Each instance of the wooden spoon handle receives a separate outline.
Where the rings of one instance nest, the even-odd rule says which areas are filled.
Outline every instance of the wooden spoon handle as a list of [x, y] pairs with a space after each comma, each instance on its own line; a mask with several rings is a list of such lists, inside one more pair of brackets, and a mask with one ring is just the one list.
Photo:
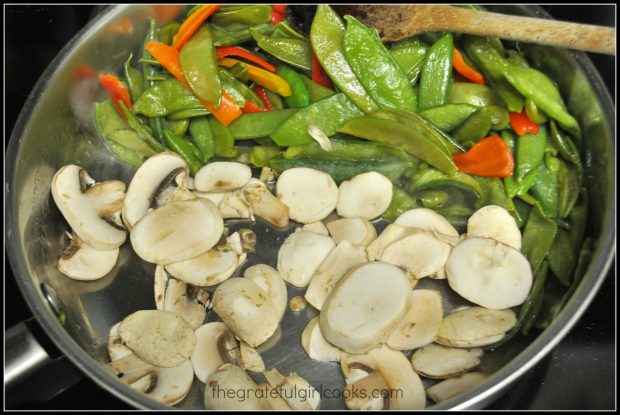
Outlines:
[[515, 16], [464, 9], [451, 6], [434, 6], [429, 6], [429, 14], [432, 12], [430, 8], [442, 8], [441, 15], [443, 19], [436, 20], [437, 30], [444, 30], [484, 36], [493, 36], [505, 39], [553, 46], [614, 55], [616, 51], [616, 34], [613, 28], [543, 19]]

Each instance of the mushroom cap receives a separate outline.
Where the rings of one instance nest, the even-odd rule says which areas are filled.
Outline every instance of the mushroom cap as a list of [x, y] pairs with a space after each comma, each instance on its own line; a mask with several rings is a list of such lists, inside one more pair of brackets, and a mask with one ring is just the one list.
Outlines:
[[371, 171], [354, 176], [349, 180], [341, 183], [339, 187], [338, 196], [337, 211], [338, 215], [346, 218], [361, 217], [370, 220], [377, 218], [388, 208], [392, 200], [393, 186], [390, 180], [386, 177], [378, 172]]
[[394, 224], [402, 226], [415, 228], [437, 233], [444, 235], [453, 241], [452, 245], [456, 244], [459, 238], [459, 234], [446, 218], [431, 209], [425, 208], [414, 208], [403, 213], [395, 220]]
[[81, 241], [77, 235], [72, 235], [70, 244], [63, 252], [58, 261], [58, 268], [61, 273], [75, 280], [90, 281], [105, 277], [115, 266], [119, 255], [119, 248], [102, 251], [91, 247]]
[[199, 192], [222, 192], [237, 189], [242, 187], [249, 181], [252, 176], [250, 167], [244, 164], [236, 162], [220, 161], [209, 163], [201, 168], [196, 174], [194, 180], [194, 185]]
[[298, 222], [305, 224], [316, 222], [321, 220], [328, 216], [336, 207], [338, 200], [338, 187], [330, 175], [324, 172], [309, 168], [299, 167], [285, 170], [280, 176], [276, 184], [276, 195], [289, 209], [290, 218]]
[[331, 237], [307, 231], [298, 231], [289, 235], [281, 246], [278, 252], [278, 257], [277, 268], [282, 278], [297, 287], [303, 288], [309, 284], [316, 271], [324, 260], [335, 247], [335, 244]]
[[194, 373], [201, 382], [206, 382], [209, 376], [220, 366], [225, 363], [240, 364], [237, 342], [232, 333], [224, 323], [220, 322], [210, 322], [202, 325], [195, 330], [197, 340], [197, 344], [190, 358]]
[[476, 237], [493, 239], [510, 246], [517, 250], [521, 249], [522, 236], [515, 219], [507, 210], [499, 206], [493, 205], [488, 205], [479, 209], [468, 219], [467, 230], [467, 237]]

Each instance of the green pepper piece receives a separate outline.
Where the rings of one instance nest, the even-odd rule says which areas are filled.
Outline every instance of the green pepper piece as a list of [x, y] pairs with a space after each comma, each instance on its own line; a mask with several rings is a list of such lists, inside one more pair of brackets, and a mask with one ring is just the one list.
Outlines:
[[[153, 60], [152, 56], [148, 53], [144, 47], [148, 42], [152, 41], [156, 42], [160, 40], [157, 33], [157, 24], [155, 19], [149, 19], [149, 27], [143, 44], [142, 59], [147, 60]], [[165, 122], [164, 119], [158, 116], [150, 116], [148, 121], [155, 138], [163, 145], [165, 141], [163, 134], [163, 130]], [[157, 66], [148, 63], [142, 62], [144, 86], [152, 87], [157, 84], [157, 82], [149, 79], [154, 76], [158, 75], [160, 71]], [[133, 100], [134, 106], [132, 106], [132, 111], [136, 112], [135, 105], [137, 100]], [[143, 93], [139, 95], [142, 97]]]
[[362, 116], [364, 114], [342, 93], [321, 100], [302, 109], [282, 123], [271, 135], [274, 141], [281, 146], [287, 146], [305, 144], [314, 141], [307, 130], [310, 123], [314, 124], [325, 133], [328, 137], [336, 133], [336, 129], [344, 123], [354, 118]]
[[569, 237], [568, 233], [565, 229], [559, 228], [556, 235], [548, 256], [548, 260], [550, 268], [553, 273], [558, 279], [562, 285], [568, 287], [571, 282], [576, 264], [578, 252], [574, 248]]
[[174, 78], [157, 83], [144, 91], [132, 107], [132, 111], [137, 114], [141, 114], [150, 117], [159, 117], [168, 115], [179, 111], [193, 109], [200, 109], [205, 108], [200, 102], [181, 82]]
[[411, 183], [408, 190], [413, 193], [439, 186], [451, 186], [466, 191], [474, 197], [474, 199], [483, 200], [485, 194], [483, 188], [477, 180], [468, 174], [458, 172], [450, 176], [435, 169], [431, 168], [419, 171], [411, 177]]
[[309, 102], [314, 103], [328, 97], [336, 94], [336, 92], [331, 89], [325, 87], [313, 81], [305, 75], [299, 74], [302, 80], [308, 91], [309, 97]]
[[551, 118], [555, 120], [566, 130], [573, 136], [579, 138], [581, 134], [581, 131], [577, 120], [570, 115], [557, 87], [549, 77], [536, 69], [513, 66], [507, 66], [503, 71], [505, 77], [513, 86], [516, 89], [527, 98], [529, 98]]
[[143, 91], [143, 77], [141, 72], [131, 66], [131, 61], [133, 56], [130, 52], [130, 54], [124, 65], [124, 70], [125, 78], [128, 88], [130, 92], [132, 102], [135, 102]]
[[217, 72], [218, 68], [212, 34], [209, 26], [203, 26], [198, 32], [194, 34], [181, 50], [179, 54], [179, 58], [180, 66], [187, 81], [190, 86], [193, 93], [199, 98], [213, 104], [216, 108], [219, 107], [221, 98], [221, 85]]
[[[252, 40], [252, 34], [250, 33], [250, 29], [245, 29], [237, 31], [229, 31], [212, 23], [211, 27], [214, 38], [214, 46], [218, 47], [221, 46], [228, 46], [235, 45]], [[261, 24], [250, 28], [254, 31], [266, 35], [272, 34], [275, 30], [275, 26], [270, 24]]]
[[382, 215], [383, 219], [393, 222], [403, 213], [413, 208], [418, 207], [418, 204], [415, 198], [409, 195], [407, 192], [400, 188], [394, 186], [393, 191], [392, 199], [390, 205]]
[[281, 109], [262, 112], [248, 113], [242, 115], [232, 122], [228, 127], [230, 132], [236, 140], [241, 140], [252, 139], [269, 136], [274, 133], [283, 122], [299, 111], [296, 109]]
[[197, 149], [196, 151], [192, 143], [181, 137], [177, 136], [166, 127], [164, 130], [164, 136], [169, 147], [186, 161], [189, 167], [191, 175], [195, 175], [197, 172], [203, 165], [196, 155]]
[[250, 82], [249, 81], [249, 72], [247, 64], [243, 62], [239, 62], [232, 66], [229, 71], [232, 76], [244, 83]]
[[412, 158], [401, 149], [378, 143], [346, 138], [332, 138], [330, 140], [332, 147], [330, 151], [323, 150], [317, 142], [314, 142], [302, 145], [289, 147], [283, 154], [283, 158], [295, 158], [326, 159], [335, 158], [355, 160], [382, 159], [386, 160], [393, 159], [409, 160]]
[[167, 149], [164, 145], [160, 144], [152, 135], [150, 129], [140, 121], [140, 119], [128, 110], [124, 103], [119, 99], [119, 105], [121, 109], [126, 117], [127, 123], [131, 128], [135, 130], [139, 138], [141, 139], [154, 150], [158, 152], [166, 151]]
[[488, 112], [482, 111], [484, 107], [482, 107], [469, 117], [452, 133], [454, 137], [460, 144], [470, 141], [476, 142], [486, 137], [487, 137], [492, 125], [492, 121], [491, 116]]
[[539, 169], [535, 181], [530, 190], [531, 193], [540, 204], [540, 206], [544, 215], [550, 218], [556, 218], [558, 215], [558, 186], [556, 177], [549, 170], [545, 164], [542, 164]]
[[302, 40], [307, 40], [305, 36], [297, 31], [286, 21], [281, 21], [274, 25], [275, 29], [272, 37], [281, 37], [297, 39]]
[[339, 15], [330, 6], [322, 4], [318, 6], [311, 26], [310, 37], [311, 44], [318, 60], [335, 85], [358, 107], [366, 114], [378, 109], [377, 103], [371, 97], [362, 85], [353, 71], [346, 58], [344, 52], [343, 41], [345, 34], [345, 27]]
[[186, 119], [174, 120], [167, 120], [166, 124], [166, 128], [172, 132], [175, 136], [183, 137], [186, 133], [189, 127], [189, 119], [185, 118]]
[[390, 49], [390, 53], [394, 59], [398, 64], [409, 80], [411, 85], [415, 85], [419, 77], [428, 51], [428, 47], [424, 45], [411, 45], [409, 46], [402, 46]]
[[503, 106], [503, 103], [495, 91], [486, 85], [482, 85], [473, 83], [457, 82], [453, 82], [451, 86], [447, 102], [449, 104], [468, 104], [478, 107], [482, 107], [490, 105]]
[[259, 48], [281, 61], [292, 66], [308, 71], [312, 69], [312, 60], [310, 43], [304, 39], [294, 39], [286, 37], [270, 37], [254, 31], [251, 28], [250, 31]]
[[264, 88], [264, 90], [270, 103], [272, 106], [273, 110], [277, 110], [284, 109], [283, 101], [281, 96], [274, 92], [266, 88]]
[[457, 169], [452, 157], [440, 143], [428, 138], [425, 134], [407, 127], [396, 121], [389, 119], [385, 119], [367, 115], [361, 118], [356, 118], [349, 121], [338, 129], [338, 131], [344, 133], [363, 138], [372, 141], [379, 142], [397, 147], [402, 148], [410, 154], [418, 158], [444, 172], [451, 175], [457, 173]]
[[525, 106], [525, 112], [528, 118], [532, 121], [538, 124], [543, 124], [549, 121], [545, 113], [540, 109], [538, 107], [530, 98], [526, 98], [524, 108]]
[[204, 107], [202, 108], [196, 108], [183, 110], [175, 112], [171, 114], [167, 117], [168, 120], [175, 121], [190, 118], [198, 117], [208, 115], [211, 113]]
[[268, 162], [273, 159], [279, 156], [283, 152], [279, 147], [271, 146], [253, 146], [250, 151], [250, 161], [254, 166], [259, 167], [263, 167], [268, 166]]
[[392, 181], [397, 180], [403, 173], [408, 168], [412, 167], [412, 162], [404, 160], [359, 160], [337, 159], [325, 159], [321, 160], [301, 158], [295, 158], [293, 159], [273, 159], [269, 161], [269, 166], [279, 173], [287, 169], [297, 167], [308, 167], [328, 173], [334, 180], [338, 184], [354, 176], [365, 172], [374, 171], [382, 174]]
[[181, 25], [178, 21], [174, 21], [166, 24], [159, 29], [159, 37], [161, 42], [167, 45], [172, 45], [173, 36], [177, 33]]
[[522, 181], [527, 174], [537, 169], [542, 164], [547, 144], [547, 132], [545, 126], [540, 126], [538, 134], [526, 134], [517, 138], [516, 165], [514, 177], [518, 182]]
[[581, 162], [579, 152], [577, 148], [571, 139], [563, 134], [558, 128], [555, 122], [552, 119], [550, 122], [550, 130], [551, 140], [553, 144], [557, 149], [564, 159], [574, 164], [580, 164]]
[[512, 198], [516, 196], [521, 196], [527, 193], [534, 184], [537, 178], [538, 172], [541, 167], [538, 168], [526, 174], [524, 178], [518, 183], [514, 177], [515, 176], [508, 177], [504, 179], [504, 184], [506, 191], [508, 197]]
[[284, 98], [288, 106], [292, 108], [306, 108], [310, 103], [310, 98], [308, 90], [299, 74], [288, 66], [282, 65], [278, 65], [276, 72], [276, 74], [283, 78], [289, 85], [292, 91], [291, 95]]
[[199, 149], [200, 159], [205, 165], [215, 154], [215, 140], [208, 118], [205, 116], [192, 119], [189, 126], [189, 131], [195, 145]]
[[231, 31], [240, 31], [257, 25], [269, 23], [271, 20], [271, 6], [267, 5], [252, 5], [235, 8], [221, 8], [211, 16], [210, 21], [214, 24]]
[[382, 43], [376, 30], [368, 28], [352, 16], [346, 15], [345, 19], [347, 23], [344, 39], [344, 51], [347, 61], [360, 82], [380, 108], [403, 109], [415, 111], [417, 98], [408, 79], [392, 56]]
[[545, 217], [538, 204], [531, 211], [522, 236], [522, 246], [521, 251], [529, 261], [534, 272], [536, 272], [549, 252], [557, 231], [557, 226], [555, 222]]
[[468, 117], [478, 110], [478, 107], [468, 104], [447, 104], [423, 110], [417, 114], [438, 128], [446, 132], [450, 132], [465, 121]]
[[228, 127], [225, 126], [216, 119], [212, 117], [209, 117], [210, 126], [213, 133], [215, 145], [215, 155], [221, 157], [226, 157], [228, 158], [237, 156], [237, 151], [234, 146], [235, 140]]
[[453, 37], [451, 33], [446, 33], [439, 38], [433, 45], [428, 52], [425, 58], [420, 77], [419, 98], [418, 96], [420, 110], [446, 104], [448, 101], [448, 96], [452, 74], [453, 44]]

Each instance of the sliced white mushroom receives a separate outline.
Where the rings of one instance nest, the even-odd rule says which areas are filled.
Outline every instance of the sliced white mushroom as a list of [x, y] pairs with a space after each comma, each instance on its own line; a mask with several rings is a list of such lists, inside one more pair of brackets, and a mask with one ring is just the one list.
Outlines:
[[338, 188], [336, 184], [329, 174], [309, 168], [301, 167], [285, 170], [280, 176], [276, 184], [276, 195], [289, 209], [290, 218], [298, 222], [306, 224], [316, 222], [321, 220], [328, 216], [335, 208], [338, 201]]
[[407, 312], [395, 328], [389, 335], [386, 341], [386, 344], [396, 350], [409, 350], [424, 346], [434, 341], [438, 333], [441, 322], [443, 318], [443, 311], [442, 300], [440, 292], [436, 290], [426, 289], [418, 289], [410, 291], [408, 301]]
[[316, 271], [328, 255], [335, 247], [335, 242], [328, 236], [320, 235], [313, 232], [301, 231], [295, 232], [288, 236], [278, 251], [278, 257], [277, 268], [282, 278], [293, 285], [302, 288], [307, 286]]
[[186, 397], [190, 390], [194, 379], [194, 374], [190, 360], [186, 360], [178, 366], [170, 368], [159, 368], [155, 371], [150, 380], [152, 386], [144, 392], [151, 398], [166, 405], [174, 405], [180, 402]]
[[289, 221], [289, 207], [272, 194], [263, 181], [252, 179], [242, 188], [242, 193], [245, 199], [250, 206], [254, 215], [265, 220], [274, 226], [282, 228], [287, 226]]
[[181, 157], [174, 153], [170, 152], [162, 152], [147, 159], [138, 169], [130, 182], [122, 208], [123, 221], [130, 231], [147, 212], [152, 206], [158, 195], [171, 185], [180, 174], [182, 174], [179, 187], [185, 187], [189, 171], [187, 164]]
[[267, 381], [258, 385], [259, 389], [262, 390], [262, 395], [267, 403], [271, 409], [276, 410], [283, 410], [290, 411], [291, 409], [289, 405], [286, 402], [280, 395], [277, 389], [273, 388]]
[[221, 192], [233, 190], [243, 187], [250, 179], [252, 175], [250, 167], [244, 164], [236, 162], [219, 161], [209, 163], [200, 169], [196, 174], [194, 180], [194, 185], [198, 191], [205, 192]]
[[360, 245], [354, 245], [345, 239], [337, 245], [329, 254], [321, 264], [314, 274], [308, 286], [308, 288], [304, 296], [309, 303], [319, 310], [321, 310], [326, 298], [338, 282], [350, 269], [361, 264], [368, 262], [364, 246]]
[[287, 288], [285, 282], [276, 270], [270, 266], [265, 264], [257, 264], [246, 269], [244, 273], [244, 277], [250, 280], [259, 286], [262, 290], [266, 292], [274, 306], [278, 317], [278, 322], [282, 319], [286, 310], [288, 302], [287, 295]]
[[104, 251], [93, 248], [86, 244], [74, 233], [73, 235], [67, 234], [70, 240], [69, 243], [60, 256], [58, 262], [58, 270], [65, 275], [73, 279], [85, 281], [92, 281], [106, 276], [115, 266], [119, 255], [119, 248]]
[[308, 382], [296, 373], [292, 373], [285, 377], [275, 368], [263, 373], [265, 377], [271, 386], [279, 391], [280, 395], [286, 402], [292, 410], [314, 410], [318, 408], [321, 398], [319, 392]]
[[172, 312], [157, 310], [140, 310], [123, 319], [119, 328], [119, 334], [123, 343], [127, 347], [141, 359], [150, 364], [160, 367], [174, 367], [179, 365], [189, 358], [196, 344], [196, 337], [192, 328], [182, 317]]
[[[260, 398], [258, 391], [259, 387], [246, 372], [237, 365], [227, 363], [222, 365], [207, 378], [204, 399], [204, 404], [206, 409], [211, 410], [262, 410], [269, 409], [267, 402]], [[231, 394], [235, 397], [231, 399]]]
[[189, 284], [174, 278], [170, 278], [167, 283], [164, 298], [163, 310], [173, 312], [184, 318], [190, 325], [194, 329], [203, 324], [207, 314], [207, 306], [209, 297], [209, 293], [205, 290], [197, 286]]
[[130, 237], [134, 251], [145, 261], [163, 265], [184, 261], [206, 252], [218, 242], [222, 234], [223, 228], [223, 220], [216, 207], [210, 202], [204, 199], [196, 199], [191, 201], [179, 202], [172, 202], [145, 215], [134, 227]]
[[419, 374], [427, 378], [442, 379], [460, 375], [479, 365], [483, 350], [478, 348], [470, 349], [452, 348], [433, 343], [431, 343], [415, 351], [411, 358], [411, 362], [415, 371]]
[[66, 165], [57, 171], [52, 180], [51, 189], [54, 201], [74, 232], [85, 243], [93, 248], [100, 250], [112, 250], [123, 244], [127, 233], [118, 223], [115, 219], [121, 209], [124, 197], [125, 185], [119, 181], [110, 181], [95, 184], [93, 180], [82, 167], [74, 165]]
[[307, 128], [308, 134], [318, 143], [322, 150], [327, 151], [332, 151], [332, 144], [328, 137], [316, 124], [310, 123]]
[[389, 402], [388, 395], [388, 386], [385, 382], [380, 374], [376, 372], [373, 372], [352, 383], [346, 385], [343, 395], [344, 395], [347, 408], [351, 410], [387, 410]]
[[238, 265], [239, 256], [233, 251], [221, 251], [216, 249], [212, 249], [202, 254], [184, 261], [168, 264], [165, 268], [172, 276], [188, 283], [199, 286], [211, 286], [216, 285], [229, 278], [234, 272]]
[[453, 248], [446, 264], [446, 271], [450, 287], [460, 295], [470, 301], [486, 308], [502, 310], [522, 304], [529, 294], [533, 281], [531, 266], [526, 257], [518, 250], [493, 239], [468, 237]]
[[209, 376], [214, 372], [224, 363], [231, 363], [237, 365], [241, 365], [241, 358], [237, 342], [233, 334], [223, 322], [211, 322], [198, 327], [195, 331], [197, 341], [196, 346], [190, 357], [190, 361], [197, 378], [202, 382], [206, 382]]
[[453, 312], [449, 314], [442, 320], [436, 342], [446, 346], [462, 348], [468, 348], [479, 347], [495, 343], [503, 338], [506, 332], [512, 328], [516, 323], [516, 317], [514, 312], [510, 309], [504, 310], [492, 310], [479, 307], [471, 307]]
[[250, 346], [241, 340], [239, 348], [241, 360], [241, 365], [244, 369], [248, 371], [261, 373], [265, 371], [265, 365], [263, 360], [259, 353], [254, 348]]
[[343, 352], [341, 355], [340, 364], [343, 375], [345, 380], [345, 384], [348, 385], [353, 383], [367, 376], [373, 372], [374, 363], [367, 354], [362, 354], [352, 355]]
[[447, 400], [474, 388], [483, 382], [487, 376], [478, 372], [473, 372], [469, 373], [466, 373], [458, 377], [447, 379], [432, 386], [426, 390], [427, 396], [432, 400], [437, 403]]
[[201, 192], [196, 190], [192, 190], [192, 192], [196, 197], [205, 199], [209, 200], [215, 205], [219, 208], [219, 206], [226, 196], [232, 193], [233, 192], [225, 192], [213, 193]]
[[438, 233], [446, 237], [445, 242], [455, 245], [459, 239], [459, 235], [455, 228], [448, 222], [446, 218], [431, 209], [423, 208], [414, 208], [403, 213], [393, 222], [397, 225], [416, 228]]
[[339, 362], [343, 351], [327, 342], [320, 331], [319, 320], [318, 316], [309, 321], [301, 335], [301, 342], [302, 346], [310, 358], [314, 360], [327, 362], [330, 361]]
[[329, 236], [329, 232], [328, 230], [323, 223], [319, 221], [304, 225], [302, 228], [297, 228], [306, 231], [312, 232], [323, 235]]
[[219, 285], [214, 293], [212, 302], [214, 310], [222, 320], [238, 338], [255, 347], [269, 339], [275, 332], [279, 324], [279, 316], [273, 303], [266, 292], [260, 288], [257, 284], [246, 278], [231, 278]]
[[418, 229], [393, 224], [389, 224], [381, 233], [378, 237], [371, 242], [367, 247], [367, 253], [370, 261], [374, 261], [380, 257], [387, 246], [405, 237], [419, 232]]
[[251, 252], [255, 252], [255, 248], [257, 241], [257, 236], [255, 232], [249, 229], [242, 228], [238, 231], [241, 241], [241, 247], [244, 253]]
[[118, 360], [133, 353], [132, 351], [123, 344], [119, 334], [120, 321], [112, 326], [109, 332], [107, 347], [108, 354], [111, 361]]
[[467, 237], [491, 238], [519, 250], [521, 249], [521, 233], [513, 216], [505, 209], [499, 206], [493, 205], [489, 205], [479, 209], [468, 219], [467, 228]]
[[367, 246], [378, 236], [374, 227], [367, 219], [357, 217], [359, 218], [341, 218], [327, 223], [327, 227], [329, 233], [337, 244], [344, 240], [346, 240], [354, 244]]
[[431, 275], [439, 271], [445, 265], [451, 250], [450, 245], [435, 238], [432, 233], [423, 230], [419, 230], [412, 234], [394, 242], [386, 247], [380, 256], [380, 260], [400, 267], [406, 271], [406, 273], [416, 279], [420, 279]]
[[164, 304], [165, 294], [168, 282], [169, 277], [163, 266], [157, 265], [155, 270], [154, 277], [154, 293], [156, 308], [158, 310], [164, 310]]
[[[157, 367], [140, 359], [135, 353], [131, 353], [111, 362], [107, 365], [121, 382], [129, 385], [155, 372]], [[143, 385], [138, 385], [138, 389], [143, 389]]]
[[408, 279], [400, 269], [390, 264], [379, 262], [372, 262], [355, 268], [341, 278], [327, 298], [320, 313], [320, 328], [326, 340], [336, 346], [349, 353], [364, 353], [382, 343], [398, 323], [406, 311], [407, 299], [410, 291]]
[[393, 190], [393, 186], [390, 180], [383, 175], [377, 172], [372, 171], [357, 175], [347, 181], [342, 182], [339, 187], [338, 195], [337, 211], [338, 215], [346, 218], [361, 217], [370, 220], [379, 217], [389, 206], [392, 199]]
[[249, 219], [254, 222], [254, 214], [251, 206], [244, 196], [241, 190], [236, 190], [225, 194], [218, 207], [220, 213], [224, 219]]

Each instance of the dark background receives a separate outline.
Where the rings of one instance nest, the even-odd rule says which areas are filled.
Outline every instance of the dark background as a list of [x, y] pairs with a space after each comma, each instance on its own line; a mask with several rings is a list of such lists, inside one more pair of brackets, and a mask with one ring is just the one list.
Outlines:
[[[536, 366], [511, 386], [506, 394], [488, 409], [564, 409], [569, 410], [586, 409], [615, 409], [615, 367], [615, 319], [615, 262], [601, 289], [580, 321], [557, 347]], [[26, 99], [43, 71], [61, 49], [102, 7], [98, 6], [17, 6], [5, 6], [5, 150], [16, 120]], [[72, 381], [80, 377], [80, 372], [70, 364], [63, 362], [48, 370], [37, 382], [43, 384], [64, 380], [68, 384], [75, 383], [58, 395], [35, 394], [18, 404], [11, 403], [11, 399], [6, 400], [6, 409], [130, 409], [125, 403], [115, 398], [88, 379]], [[555, 19], [615, 27], [616, 7], [611, 5], [542, 5]], [[5, 269], [5, 327], [33, 316], [20, 295], [9, 265]], [[615, 99], [616, 77], [615, 57], [595, 54], [589, 54]], [[60, 352], [50, 347], [52, 357], [59, 356]]]

